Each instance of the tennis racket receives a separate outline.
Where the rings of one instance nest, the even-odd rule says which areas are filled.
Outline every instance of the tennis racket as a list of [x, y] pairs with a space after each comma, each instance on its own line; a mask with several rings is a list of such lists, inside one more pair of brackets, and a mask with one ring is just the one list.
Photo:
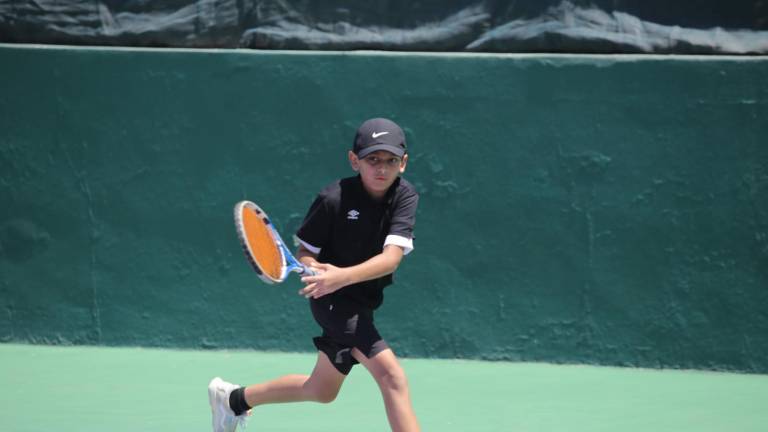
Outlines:
[[242, 201], [235, 204], [234, 213], [236, 230], [246, 257], [260, 278], [265, 282], [270, 284], [283, 282], [292, 271], [302, 275], [312, 275], [316, 273], [298, 261], [291, 253], [270, 221], [267, 215], [261, 208], [251, 201]]

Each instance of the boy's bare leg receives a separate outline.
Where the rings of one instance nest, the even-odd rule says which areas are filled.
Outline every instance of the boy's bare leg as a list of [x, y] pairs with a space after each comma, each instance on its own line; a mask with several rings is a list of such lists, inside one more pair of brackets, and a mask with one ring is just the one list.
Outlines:
[[325, 403], [332, 402], [337, 395], [346, 376], [338, 372], [324, 353], [318, 351], [318, 358], [314, 369], [311, 375], [287, 375], [268, 382], [248, 386], [245, 390], [245, 399], [249, 406], [253, 407], [264, 404], [289, 402], [310, 401]]
[[352, 353], [356, 360], [365, 366], [375, 379], [382, 393], [390, 426], [393, 432], [416, 432], [420, 430], [412, 405], [406, 376], [395, 355], [391, 349], [387, 349], [375, 355], [370, 359], [366, 357], [357, 349], [353, 349]]

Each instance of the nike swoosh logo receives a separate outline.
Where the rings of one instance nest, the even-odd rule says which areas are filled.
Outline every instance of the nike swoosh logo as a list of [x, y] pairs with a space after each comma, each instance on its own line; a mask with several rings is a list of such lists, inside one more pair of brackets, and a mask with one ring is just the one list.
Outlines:
[[377, 132], [372, 133], [372, 138], [379, 138], [377, 137], [390, 133], [387, 131], [383, 132], [375, 133]]

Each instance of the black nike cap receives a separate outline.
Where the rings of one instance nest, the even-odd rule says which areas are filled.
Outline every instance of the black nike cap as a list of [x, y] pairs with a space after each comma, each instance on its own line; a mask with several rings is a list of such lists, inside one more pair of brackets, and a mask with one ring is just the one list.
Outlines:
[[388, 119], [382, 118], [374, 118], [364, 122], [357, 130], [353, 145], [353, 151], [359, 158], [363, 158], [369, 154], [381, 150], [388, 151], [401, 158], [406, 152], [406, 142], [403, 130], [394, 122]]

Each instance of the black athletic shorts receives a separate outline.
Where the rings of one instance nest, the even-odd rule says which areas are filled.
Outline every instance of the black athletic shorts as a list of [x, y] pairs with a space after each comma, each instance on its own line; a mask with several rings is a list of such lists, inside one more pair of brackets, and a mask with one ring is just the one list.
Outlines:
[[373, 310], [364, 307], [342, 297], [325, 296], [318, 299], [310, 299], [310, 306], [314, 318], [323, 330], [322, 336], [314, 338], [313, 341], [318, 350], [326, 354], [334, 366], [341, 374], [348, 375], [353, 365], [358, 363], [351, 354], [352, 348], [356, 348], [368, 359], [389, 347], [379, 334], [374, 325]]

